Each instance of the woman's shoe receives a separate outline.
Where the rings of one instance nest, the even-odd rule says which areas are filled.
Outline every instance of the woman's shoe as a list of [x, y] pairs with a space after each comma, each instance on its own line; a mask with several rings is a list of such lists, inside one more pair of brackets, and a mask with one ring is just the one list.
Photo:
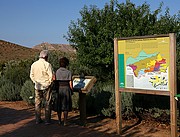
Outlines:
[[62, 123], [60, 120], [58, 123], [61, 127]]
[[67, 122], [63, 122], [65, 123], [62, 125], [67, 126]]
[[43, 121], [44, 120], [40, 119], [36, 121], [36, 125], [41, 124], [39, 123], [43, 123]]

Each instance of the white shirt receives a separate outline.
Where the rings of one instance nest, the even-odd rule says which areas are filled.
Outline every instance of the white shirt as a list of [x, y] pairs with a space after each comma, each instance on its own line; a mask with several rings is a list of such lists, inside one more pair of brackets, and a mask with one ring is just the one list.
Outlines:
[[30, 77], [33, 82], [34, 84], [35, 82], [35, 89], [39, 90], [43, 90], [48, 88], [52, 81], [52, 79], [53, 73], [51, 64], [43, 59], [44, 58], [41, 58], [35, 62], [31, 65], [30, 76]]

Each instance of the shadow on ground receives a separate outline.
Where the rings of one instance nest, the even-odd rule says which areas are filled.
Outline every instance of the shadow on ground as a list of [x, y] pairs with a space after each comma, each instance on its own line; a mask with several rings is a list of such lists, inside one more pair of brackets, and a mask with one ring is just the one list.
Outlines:
[[[123, 133], [120, 135], [116, 134], [116, 128], [115, 119], [106, 118], [98, 116], [93, 116], [87, 117], [87, 122], [86, 126], [81, 126], [79, 113], [71, 112], [69, 116], [69, 122], [67, 126], [62, 126], [58, 125], [57, 116], [55, 112], [52, 113], [52, 124], [50, 125], [45, 125], [44, 123], [38, 124], [40, 125], [35, 125], [34, 114], [34, 109], [32, 106], [30, 107], [23, 104], [19, 105], [17, 104], [19, 103], [14, 103], [10, 105], [3, 102], [0, 102], [0, 136], [5, 137], [74, 137], [128, 137], [157, 137], [158, 135], [159, 130], [153, 127], [142, 131], [142, 125], [140, 128], [141, 123], [138, 121], [131, 123], [122, 124], [122, 129]], [[165, 137], [167, 136], [162, 136]]]

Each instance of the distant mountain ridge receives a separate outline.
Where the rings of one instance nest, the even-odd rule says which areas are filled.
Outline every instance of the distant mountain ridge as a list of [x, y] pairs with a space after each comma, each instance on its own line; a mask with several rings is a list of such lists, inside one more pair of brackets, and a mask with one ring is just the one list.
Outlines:
[[69, 52], [75, 53], [76, 51], [71, 45], [65, 44], [51, 44], [47, 42], [43, 43], [42, 43], [38, 45], [31, 47], [34, 49], [43, 50], [44, 49], [53, 50], [57, 50], [68, 53]]

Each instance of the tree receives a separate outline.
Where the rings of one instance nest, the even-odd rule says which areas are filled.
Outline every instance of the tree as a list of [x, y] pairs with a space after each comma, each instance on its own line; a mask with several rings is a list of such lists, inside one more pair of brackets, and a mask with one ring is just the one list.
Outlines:
[[[101, 80], [106, 79], [112, 71], [113, 67], [113, 40], [114, 36], [113, 31], [115, 27], [114, 26], [115, 21], [113, 21], [113, 19], [115, 15], [114, 8], [113, 9], [114, 4], [113, 3], [109, 5], [105, 5], [105, 8], [101, 10], [99, 9], [95, 6], [91, 6], [89, 10], [87, 6], [86, 5], [80, 13], [82, 17], [82, 20], [78, 19], [78, 23], [72, 22], [71, 21], [71, 25], [69, 27], [68, 38], [67, 38], [70, 43], [77, 49], [77, 59], [79, 63], [79, 65], [85, 66], [89, 68], [89, 75], [94, 74], [97, 78], [101, 78]], [[85, 73], [87, 73], [83, 71], [83, 66], [81, 72]]]
[[[117, 0], [111, 0], [109, 4], [105, 4], [103, 9], [96, 8], [98, 7], [92, 4], [89, 8], [86, 6], [80, 11], [81, 19], [78, 19], [77, 22], [73, 21], [71, 22], [66, 38], [72, 46], [74, 46], [77, 50], [77, 58], [79, 66], [83, 66], [79, 71], [85, 73], [88, 72], [88, 75], [95, 75], [98, 79], [103, 81], [113, 77], [112, 76], [114, 68], [114, 63], [113, 59], [114, 57], [113, 52], [114, 54], [113, 48], [114, 44], [113, 39], [116, 37], [123, 37], [140, 36], [157, 34], [178, 33], [177, 38], [177, 43], [179, 44], [179, 33], [180, 28], [179, 23], [180, 22], [179, 13], [176, 15], [170, 16], [169, 9], [166, 9], [165, 15], [160, 14], [163, 3], [160, 3], [159, 8], [154, 11], [150, 11], [150, 6], [146, 2], [141, 5], [136, 7], [136, 5], [128, 0], [124, 3], [118, 3]], [[90, 71], [83, 72], [83, 68], [88, 68]]]

